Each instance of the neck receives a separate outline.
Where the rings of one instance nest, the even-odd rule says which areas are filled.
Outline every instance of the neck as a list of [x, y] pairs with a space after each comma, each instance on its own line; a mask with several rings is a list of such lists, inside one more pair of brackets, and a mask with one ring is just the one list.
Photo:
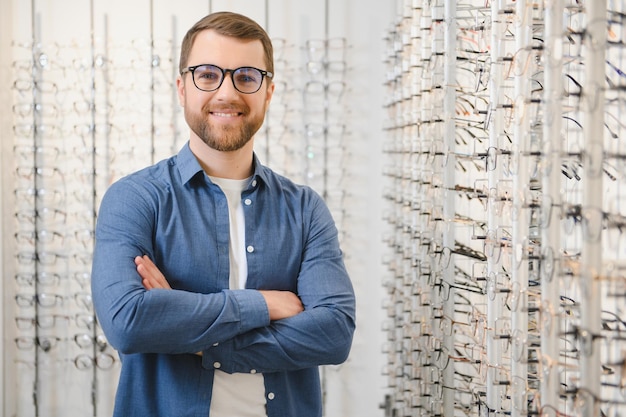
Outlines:
[[228, 152], [222, 152], [211, 148], [193, 134], [190, 143], [190, 147], [192, 152], [198, 160], [201, 166], [207, 175], [220, 178], [235, 179], [244, 179], [252, 176], [253, 166], [253, 147], [254, 139], [250, 140], [244, 147], [236, 151]]

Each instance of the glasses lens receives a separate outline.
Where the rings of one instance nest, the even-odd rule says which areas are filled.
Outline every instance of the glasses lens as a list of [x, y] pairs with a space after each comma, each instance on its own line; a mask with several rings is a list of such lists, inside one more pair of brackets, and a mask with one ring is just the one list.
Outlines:
[[218, 88], [222, 80], [223, 75], [222, 70], [218, 67], [211, 65], [203, 65], [195, 68], [193, 72], [193, 79], [195, 84], [200, 90], [209, 91], [214, 90]]
[[[254, 93], [260, 89], [263, 79], [263, 75], [261, 71], [252, 67], [241, 67], [231, 73], [234, 86], [239, 91], [247, 94]], [[224, 73], [231, 70], [224, 71], [220, 68], [213, 65], [203, 65], [195, 68], [193, 75], [194, 82], [197, 88], [204, 91], [213, 91], [219, 88], [223, 80]]]
[[236, 69], [232, 75], [234, 84], [237, 90], [243, 93], [253, 93], [259, 90], [263, 79], [263, 75], [258, 69], [250, 67], [243, 67]]

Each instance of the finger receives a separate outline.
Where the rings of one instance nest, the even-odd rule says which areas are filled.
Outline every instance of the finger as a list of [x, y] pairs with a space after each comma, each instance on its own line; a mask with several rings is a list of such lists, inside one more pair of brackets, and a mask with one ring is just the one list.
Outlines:
[[146, 290], [150, 290], [154, 288], [150, 280], [148, 279], [143, 279], [142, 282], [142, 284]]
[[151, 277], [151, 275], [146, 266], [142, 261], [138, 261], [137, 263], [136, 261], [136, 269], [142, 279], [147, 279]]
[[137, 267], [137, 271], [139, 274], [142, 280], [142, 285], [148, 290], [155, 288], [155, 283], [152, 277], [148, 274], [147, 274], [145, 266], [143, 264], [139, 264]]
[[167, 281], [161, 272], [158, 268], [147, 255], [144, 255], [143, 260], [143, 265], [146, 269], [146, 273], [154, 280], [162, 284], [163, 285], [167, 285]]
[[142, 284], [147, 290], [159, 288], [162, 289], [170, 289], [169, 285], [164, 285], [161, 281], [151, 276], [147, 276], [149, 277], [142, 278]]
[[155, 272], [158, 272], [158, 268], [156, 266], [152, 261], [147, 255], [143, 255], [140, 259], [140, 264], [144, 266], [146, 270], [146, 272], [152, 275], [155, 275]]
[[136, 257], [135, 260], [137, 271], [143, 279], [147, 278], [158, 279], [161, 272], [158, 269], [150, 259], [150, 258], [145, 255], [142, 257]]
[[142, 280], [142, 284], [147, 290], [155, 288], [158, 283], [158, 281], [153, 275], [149, 269], [149, 265], [143, 257], [137, 256], [135, 259], [136, 269]]
[[137, 270], [140, 275], [144, 280], [148, 280], [150, 288], [172, 289], [164, 276], [158, 268], [147, 255], [145, 255], [136, 260], [137, 266]]

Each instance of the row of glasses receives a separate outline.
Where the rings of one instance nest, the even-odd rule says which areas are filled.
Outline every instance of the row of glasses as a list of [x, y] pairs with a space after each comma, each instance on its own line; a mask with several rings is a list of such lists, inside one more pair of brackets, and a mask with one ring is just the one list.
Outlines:
[[302, 112], [301, 100], [299, 93], [301, 89], [299, 71], [292, 63], [298, 60], [298, 49], [295, 44], [284, 38], [272, 38], [274, 50], [274, 75], [272, 79], [275, 86], [271, 104], [266, 115], [265, 123], [255, 140], [255, 151], [262, 162], [281, 174], [300, 182], [304, 182], [304, 175], [302, 171], [304, 153], [300, 136], [300, 131]]
[[[60, 136], [58, 122], [59, 108], [63, 103], [68, 91], [67, 87], [53, 81], [51, 71], [64, 70], [52, 62], [42, 46], [13, 43], [13, 48], [16, 58], [13, 64], [14, 81], [12, 87], [16, 104], [13, 108], [13, 129], [17, 156], [13, 170], [15, 178], [14, 195], [16, 211], [14, 234], [14, 299], [16, 316], [24, 314], [33, 320], [47, 310], [53, 312], [57, 311], [65, 300], [57, 288], [44, 290], [44, 285], [55, 282], [51, 277], [61, 276], [67, 256], [61, 244], [65, 233], [65, 222], [46, 222], [43, 216], [60, 210], [66, 198], [65, 173], [60, 169], [48, 168], [49, 163], [61, 157]], [[35, 326], [28, 328], [21, 326], [15, 330], [15, 346], [14, 367], [21, 361], [33, 363], [33, 372], [26, 373], [16, 383], [18, 391], [32, 393], [33, 400], [23, 407], [35, 413], [48, 388], [45, 384], [39, 389], [39, 372], [37, 365], [43, 360], [42, 355], [50, 353], [55, 356], [58, 335], [50, 334]], [[29, 217], [32, 212], [35, 216]]]
[[[388, 99], [384, 106], [388, 112], [384, 198], [389, 204], [384, 216], [389, 228], [383, 239], [389, 249], [383, 260], [389, 271], [383, 283], [388, 292], [385, 353], [388, 359], [385, 369], [391, 394], [387, 409], [389, 415], [479, 415], [506, 414], [577, 415], [590, 407], [607, 415], [620, 415], [626, 405], [624, 393], [623, 291], [623, 209], [621, 119], [623, 71], [623, 5], [607, 2], [606, 22], [607, 44], [594, 44], [585, 10], [576, 2], [565, 2], [555, 14], [553, 2], [542, 5], [530, 2], [516, 4], [459, 2], [450, 11], [442, 2], [405, 1], [397, 21], [388, 33], [386, 54]], [[585, 72], [585, 48], [596, 50], [606, 47], [606, 78], [596, 85]], [[602, 103], [605, 109], [601, 146], [588, 141], [585, 117]], [[603, 246], [603, 270], [587, 275], [581, 251], [593, 241]], [[603, 371], [596, 382], [585, 380], [582, 361], [595, 356]], [[602, 177], [601, 202], [585, 199], [585, 182]], [[552, 13], [563, 20], [558, 27], [558, 50], [553, 51], [552, 30], [544, 18]], [[590, 279], [600, 287], [602, 304], [588, 301], [586, 293]], [[583, 311], [599, 315], [598, 323], [588, 327]], [[451, 15], [456, 18], [453, 37], [445, 37]], [[553, 80], [555, 57], [562, 69]], [[562, 126], [555, 134], [550, 132], [555, 120]]]
[[[348, 46], [345, 38], [313, 39], [305, 41], [303, 45], [296, 45], [284, 38], [273, 38], [275, 67], [273, 80], [275, 88], [264, 126], [255, 139], [255, 151], [262, 161], [278, 172], [288, 176], [297, 182], [311, 186], [325, 198], [337, 223], [340, 233], [344, 235], [342, 223], [347, 214], [343, 207], [347, 186], [344, 171], [349, 152], [344, 139], [349, 133], [347, 122], [348, 111], [342, 104], [348, 88], [346, 79]], [[299, 68], [292, 63], [306, 60], [306, 64]]]
[[348, 191], [346, 168], [351, 152], [347, 139], [349, 135], [349, 112], [344, 104], [349, 89], [348, 78], [348, 52], [350, 47], [345, 37], [330, 37], [318, 39], [308, 39], [303, 48], [306, 66], [302, 79], [306, 80], [302, 86], [303, 124], [302, 134], [304, 155], [304, 182], [313, 188], [325, 199], [340, 232], [342, 242], [347, 234], [344, 220], [348, 217], [345, 208]]
[[[99, 403], [100, 394], [109, 395], [116, 378], [117, 355], [107, 342], [95, 318], [90, 291], [91, 259], [93, 249], [95, 220], [99, 200], [110, 183], [133, 170], [172, 153], [173, 144], [177, 141], [173, 109], [178, 107], [171, 94], [174, 90], [173, 76], [167, 93], [168, 74], [161, 64], [176, 71], [169, 50], [161, 51], [157, 41], [151, 49], [142, 44], [116, 46], [97, 42], [91, 45], [77, 43], [48, 45], [16, 42], [14, 46], [13, 127], [15, 158], [14, 174], [15, 226], [13, 245], [15, 249], [14, 280], [14, 364], [20, 376], [17, 380], [18, 391], [24, 394], [16, 407], [25, 415], [39, 415], [59, 409], [80, 409], [90, 414], [100, 410], [107, 412], [108, 405]], [[67, 397], [58, 391], [59, 385], [86, 395]], [[138, 103], [136, 93], [144, 86], [150, 101]], [[146, 71], [129, 71], [115, 65], [123, 62]]]

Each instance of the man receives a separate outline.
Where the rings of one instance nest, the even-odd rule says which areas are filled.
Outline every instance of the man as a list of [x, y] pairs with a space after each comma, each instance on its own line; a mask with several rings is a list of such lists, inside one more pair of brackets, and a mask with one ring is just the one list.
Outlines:
[[255, 22], [238, 14], [224, 12], [207, 15], [189, 30], [182, 43], [177, 93], [190, 129], [190, 141], [173, 157], [118, 181], [106, 192], [99, 211], [92, 276], [92, 290], [97, 317], [109, 341], [120, 353], [122, 365], [114, 416], [306, 417], [323, 415], [318, 365], [342, 363], [348, 356], [355, 325], [355, 303], [353, 290], [343, 262], [334, 223], [324, 201], [308, 187], [298, 186], [261, 165], [253, 152], [253, 137], [262, 124], [274, 90], [272, 46], [266, 32]]

